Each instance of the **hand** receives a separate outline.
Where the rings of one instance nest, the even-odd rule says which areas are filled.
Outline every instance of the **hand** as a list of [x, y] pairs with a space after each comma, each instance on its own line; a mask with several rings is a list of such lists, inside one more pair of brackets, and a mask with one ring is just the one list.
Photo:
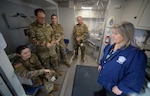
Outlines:
[[44, 72], [49, 74], [51, 71], [49, 69], [45, 69]]
[[115, 86], [112, 88], [112, 92], [117, 95], [121, 95], [122, 93], [122, 91], [117, 87], [119, 86]]
[[100, 64], [98, 67], [98, 72], [100, 72], [102, 68], [102, 66]]
[[49, 48], [51, 47], [51, 43], [47, 43], [46, 47]]
[[76, 38], [77, 41], [80, 42], [80, 38]]
[[59, 43], [60, 39], [58, 39], [57, 41], [56, 39], [56, 44], [59, 45]]

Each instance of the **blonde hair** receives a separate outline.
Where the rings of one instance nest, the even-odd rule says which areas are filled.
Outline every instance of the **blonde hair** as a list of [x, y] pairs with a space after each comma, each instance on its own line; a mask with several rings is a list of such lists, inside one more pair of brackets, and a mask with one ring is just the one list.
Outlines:
[[124, 38], [124, 42], [122, 46], [124, 48], [128, 47], [130, 44], [134, 46], [136, 46], [136, 43], [135, 45], [133, 38], [134, 40], [134, 34], [135, 30], [134, 29], [134, 25], [132, 23], [125, 21], [121, 22], [117, 24], [114, 24], [112, 28], [118, 31]]

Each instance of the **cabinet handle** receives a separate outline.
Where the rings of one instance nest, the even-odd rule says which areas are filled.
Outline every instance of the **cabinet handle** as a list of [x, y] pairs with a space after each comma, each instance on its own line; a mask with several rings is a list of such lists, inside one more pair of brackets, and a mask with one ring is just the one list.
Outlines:
[[135, 16], [134, 19], [137, 19], [137, 16]]

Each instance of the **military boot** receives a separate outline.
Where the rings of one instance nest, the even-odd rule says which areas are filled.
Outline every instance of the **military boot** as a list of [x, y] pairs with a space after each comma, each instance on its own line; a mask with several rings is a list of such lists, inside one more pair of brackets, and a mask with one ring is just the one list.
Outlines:
[[66, 61], [63, 63], [68, 67], [70, 67], [70, 64]]
[[49, 96], [54, 96], [54, 93], [49, 93]]
[[76, 60], [77, 59], [77, 55], [76, 54], [73, 58], [73, 60]]
[[53, 92], [55, 92], [59, 90], [59, 87], [56, 85], [54, 85]]
[[94, 96], [107, 96], [106, 93], [105, 89], [103, 89], [97, 92], [94, 92]]
[[59, 70], [55, 70], [58, 75], [61, 76], [62, 76], [62, 72]]
[[81, 59], [82, 62], [84, 62], [84, 56], [82, 56]]

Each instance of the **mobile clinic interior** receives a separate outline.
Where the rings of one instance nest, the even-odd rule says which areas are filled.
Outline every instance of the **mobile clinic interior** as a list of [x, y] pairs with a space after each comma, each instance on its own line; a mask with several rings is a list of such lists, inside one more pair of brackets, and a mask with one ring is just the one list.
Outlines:
[[[14, 69], [10, 60], [14, 57], [16, 48], [20, 45], [27, 45], [34, 49], [29, 39], [28, 34], [26, 34], [29, 25], [35, 21], [34, 10], [37, 8], [41, 8], [45, 10], [46, 14], [46, 22], [50, 24], [51, 22], [51, 15], [56, 14], [58, 19], [58, 23], [62, 25], [64, 33], [64, 39], [70, 41], [66, 43], [66, 47], [68, 50], [67, 55], [67, 59], [71, 66], [70, 69], [62, 64], [59, 68], [63, 74], [63, 75], [56, 80], [55, 83], [59, 88], [58, 92], [54, 92], [54, 96], [93, 96], [94, 91], [98, 91], [101, 86], [97, 82], [98, 75], [92, 75], [97, 73], [97, 67], [103, 55], [103, 50], [107, 44], [111, 43], [112, 26], [116, 23], [123, 21], [129, 21], [134, 25], [135, 29], [135, 34], [134, 39], [137, 45], [144, 51], [148, 58], [146, 67], [145, 72], [145, 82], [141, 91], [140, 95], [133, 95], [136, 96], [150, 96], [150, 65], [149, 61], [150, 55], [150, 17], [149, 19], [150, 11], [150, 0], [0, 0], [0, 77], [0, 96], [49, 96], [44, 90], [38, 89], [32, 90], [31, 94], [27, 94], [29, 90], [25, 90], [22, 83], [29, 84], [33, 82], [29, 79], [18, 79], [18, 76], [15, 74]], [[82, 16], [83, 22], [87, 25], [88, 29], [88, 34], [86, 40], [85, 58], [85, 62], [80, 62], [80, 57], [75, 61], [72, 60], [74, 55], [74, 42], [73, 31], [74, 25], [78, 23], [77, 18], [78, 16]]]

